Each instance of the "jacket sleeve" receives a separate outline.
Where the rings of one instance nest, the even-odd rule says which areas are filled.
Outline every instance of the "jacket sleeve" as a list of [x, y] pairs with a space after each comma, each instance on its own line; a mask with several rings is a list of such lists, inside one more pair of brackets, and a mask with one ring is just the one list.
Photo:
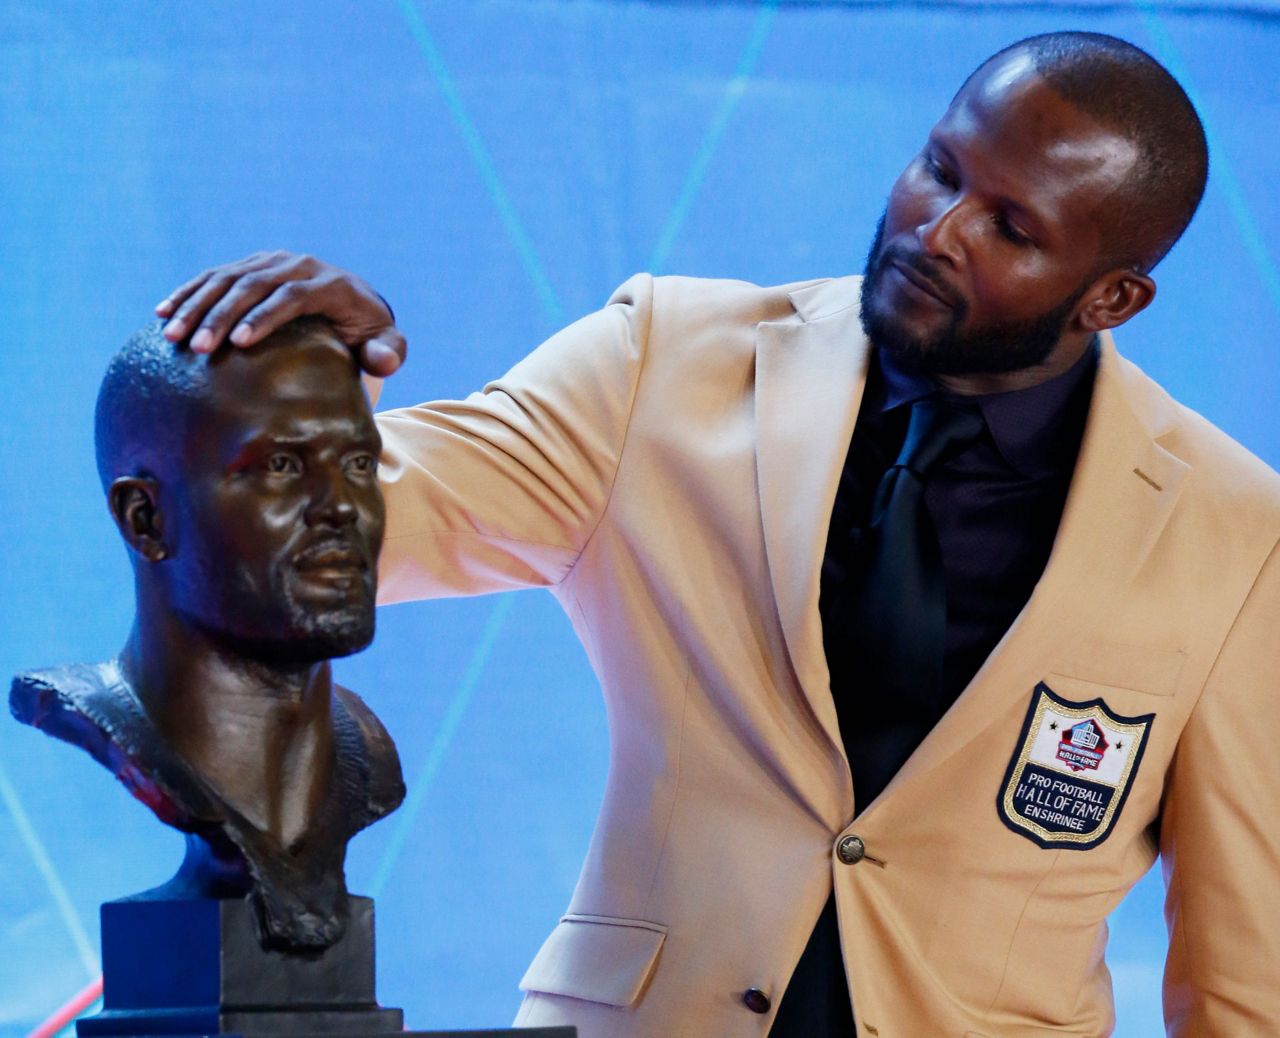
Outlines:
[[379, 471], [387, 507], [387, 529], [379, 569], [380, 603], [556, 584], [568, 574], [603, 515], [621, 457], [647, 344], [653, 285], [652, 278], [640, 274], [619, 287], [606, 306], [554, 335], [497, 381], [461, 401], [445, 401], [385, 412], [376, 416], [384, 447]]
[[1280, 548], [1272, 550], [1231, 630], [1200, 699], [1180, 739], [1167, 784], [1161, 824], [1161, 847], [1167, 891], [1166, 914], [1170, 936], [1164, 995], [1167, 1032], [1177, 1038], [1231, 1038], [1242, 1035], [1280, 1034], [1280, 792]]

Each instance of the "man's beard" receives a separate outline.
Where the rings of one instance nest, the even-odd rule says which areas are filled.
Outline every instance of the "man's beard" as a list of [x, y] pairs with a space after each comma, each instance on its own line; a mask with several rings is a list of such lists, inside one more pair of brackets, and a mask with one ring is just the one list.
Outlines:
[[919, 271], [928, 281], [939, 282], [932, 261], [899, 254], [896, 249], [882, 254], [885, 214], [881, 214], [865, 265], [860, 318], [865, 333], [873, 345], [886, 351], [907, 368], [923, 375], [962, 375], [1007, 373], [1043, 364], [1059, 341], [1070, 315], [1088, 287], [1087, 282], [1056, 307], [1037, 317], [1020, 321], [999, 322], [961, 332], [969, 307], [961, 300], [956, 301], [949, 325], [928, 339], [910, 335], [892, 312], [876, 304], [875, 293], [892, 260]]

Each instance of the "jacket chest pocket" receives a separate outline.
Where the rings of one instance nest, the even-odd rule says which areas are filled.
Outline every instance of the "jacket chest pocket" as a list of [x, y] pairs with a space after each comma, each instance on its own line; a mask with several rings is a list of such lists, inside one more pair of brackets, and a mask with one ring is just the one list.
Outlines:
[[1099, 694], [1137, 692], [1145, 695], [1167, 697], [1175, 695], [1187, 657], [1186, 653], [1178, 649], [1153, 648], [1119, 643], [1090, 640], [1062, 654], [1052, 662], [1045, 677], [1050, 687], [1069, 686], [1072, 692]]
[[566, 996], [616, 1007], [630, 1007], [640, 1000], [655, 971], [667, 934], [666, 926], [644, 920], [570, 913], [564, 917], [546, 940], [518, 985], [524, 991]]

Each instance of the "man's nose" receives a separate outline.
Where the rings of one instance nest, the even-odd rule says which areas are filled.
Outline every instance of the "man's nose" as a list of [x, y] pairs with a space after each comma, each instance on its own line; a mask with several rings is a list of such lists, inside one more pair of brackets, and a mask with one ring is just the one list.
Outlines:
[[340, 465], [331, 469], [327, 468], [314, 473], [314, 484], [305, 517], [308, 525], [328, 524], [336, 526], [347, 526], [356, 520], [358, 512], [353, 496], [353, 489]]
[[916, 232], [922, 250], [932, 258], [946, 260], [957, 267], [963, 256], [963, 229], [967, 216], [967, 206], [964, 198], [954, 198], [947, 204], [941, 204], [928, 221], [919, 225]]

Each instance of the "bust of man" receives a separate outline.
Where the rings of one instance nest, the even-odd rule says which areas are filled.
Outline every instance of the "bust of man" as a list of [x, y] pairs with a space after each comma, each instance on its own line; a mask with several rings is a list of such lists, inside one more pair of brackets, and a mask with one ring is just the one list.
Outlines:
[[264, 946], [323, 949], [342, 936], [348, 908], [343, 866], [348, 839], [398, 806], [405, 794], [395, 746], [361, 699], [332, 683], [329, 659], [364, 649], [373, 638], [376, 566], [384, 529], [384, 508], [376, 474], [380, 442], [352, 355], [323, 321], [292, 323], [252, 349], [226, 349], [206, 357], [165, 341], [157, 326], [142, 329], [113, 357], [99, 392], [95, 432], [98, 467], [112, 516], [128, 549], [135, 579], [137, 617], [117, 659], [20, 674], [13, 682], [10, 704], [17, 718], [89, 751], [164, 821], [187, 834], [187, 855], [175, 878], [146, 897], [253, 897]]

